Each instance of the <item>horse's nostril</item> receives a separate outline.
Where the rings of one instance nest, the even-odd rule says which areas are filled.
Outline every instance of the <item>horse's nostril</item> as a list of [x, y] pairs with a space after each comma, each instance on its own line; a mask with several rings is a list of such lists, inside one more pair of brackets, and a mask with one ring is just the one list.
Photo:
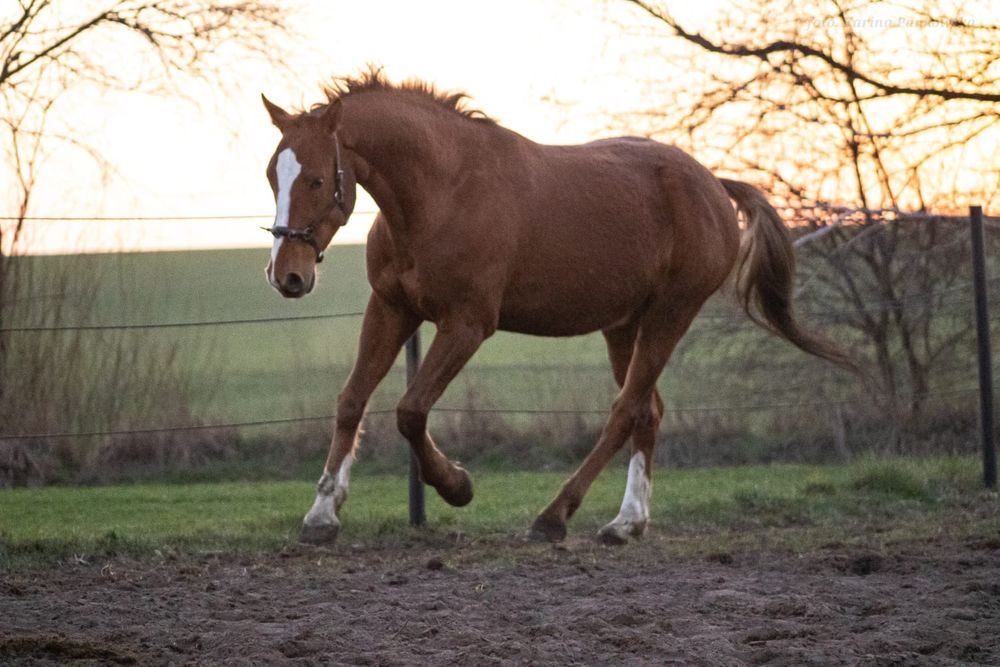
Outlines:
[[285, 291], [292, 294], [297, 294], [303, 291], [305, 284], [302, 276], [297, 273], [291, 272], [286, 275], [283, 287], [284, 287]]

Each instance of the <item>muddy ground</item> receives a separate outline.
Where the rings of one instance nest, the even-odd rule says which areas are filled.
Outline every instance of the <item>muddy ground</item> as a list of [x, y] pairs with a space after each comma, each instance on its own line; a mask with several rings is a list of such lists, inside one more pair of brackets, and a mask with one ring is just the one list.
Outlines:
[[342, 545], [332, 550], [297, 549], [263, 556], [206, 555], [136, 561], [104, 559], [6, 575], [0, 584], [0, 663], [29, 664], [86, 660], [99, 664], [281, 663], [370, 665], [489, 664], [894, 664], [905, 665], [1000, 664], [1000, 538], [903, 543], [867, 550], [832, 544], [803, 555], [764, 552], [668, 557], [655, 538], [614, 550], [580, 538], [559, 547], [525, 544], [511, 537], [476, 543], [444, 537], [392, 548]]

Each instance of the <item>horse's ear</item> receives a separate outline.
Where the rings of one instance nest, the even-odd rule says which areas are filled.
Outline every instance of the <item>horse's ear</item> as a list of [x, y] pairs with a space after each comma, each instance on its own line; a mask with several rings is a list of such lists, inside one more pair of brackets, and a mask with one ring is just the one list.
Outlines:
[[322, 114], [321, 119], [328, 132], [332, 134], [339, 128], [342, 116], [342, 103], [340, 99], [336, 99], [328, 105]]
[[269, 114], [272, 122], [277, 128], [283, 132], [292, 121], [292, 115], [270, 101], [262, 93], [261, 98], [265, 107]]

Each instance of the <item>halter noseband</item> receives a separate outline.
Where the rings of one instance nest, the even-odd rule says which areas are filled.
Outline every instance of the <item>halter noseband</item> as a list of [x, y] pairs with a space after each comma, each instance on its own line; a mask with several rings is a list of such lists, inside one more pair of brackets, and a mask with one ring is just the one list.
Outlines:
[[285, 226], [262, 227], [260, 228], [271, 233], [274, 238], [283, 237], [292, 240], [300, 240], [312, 246], [316, 253], [316, 264], [321, 263], [324, 257], [324, 253], [317, 244], [314, 235], [314, 227], [310, 225], [303, 229], [296, 229]]
[[[304, 229], [296, 229], [286, 226], [260, 227], [262, 229], [271, 233], [274, 238], [282, 237], [292, 240], [300, 240], [312, 246], [316, 253], [316, 263], [322, 263], [324, 256], [324, 252], [318, 245], [314, 237], [315, 229], [314, 225], [310, 224]], [[333, 135], [335, 146], [335, 191], [333, 197], [333, 201], [324, 213], [324, 217], [336, 206], [345, 214], [345, 220], [348, 213], [345, 208], [344, 177], [341, 158], [339, 141], [335, 131]]]

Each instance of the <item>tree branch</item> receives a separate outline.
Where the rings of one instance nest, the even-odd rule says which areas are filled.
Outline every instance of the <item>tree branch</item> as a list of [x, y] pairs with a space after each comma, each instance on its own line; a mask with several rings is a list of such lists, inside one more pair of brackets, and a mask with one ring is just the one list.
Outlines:
[[816, 58], [827, 64], [832, 69], [841, 73], [850, 81], [860, 81], [872, 86], [881, 92], [880, 98], [895, 95], [911, 95], [921, 97], [936, 97], [948, 100], [966, 100], [984, 102], [1000, 102], [1000, 93], [955, 90], [918, 86], [901, 86], [878, 80], [853, 67], [838, 60], [831, 55], [810, 45], [788, 40], [777, 40], [763, 46], [734, 45], [718, 44], [699, 34], [686, 30], [668, 14], [660, 10], [644, 0], [626, 0], [667, 25], [680, 37], [710, 52], [733, 57], [754, 57], [766, 61], [769, 55], [777, 53], [792, 53], [809, 58]]

